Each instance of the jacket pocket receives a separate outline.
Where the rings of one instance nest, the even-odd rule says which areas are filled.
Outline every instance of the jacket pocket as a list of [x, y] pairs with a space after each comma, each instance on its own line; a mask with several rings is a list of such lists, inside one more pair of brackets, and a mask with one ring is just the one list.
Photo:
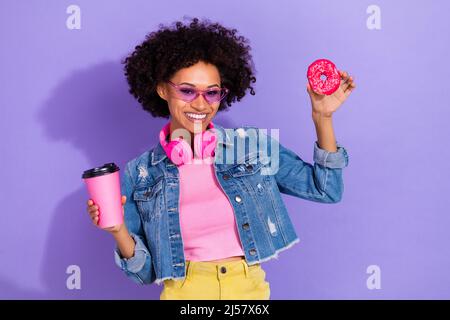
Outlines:
[[261, 168], [263, 165], [258, 159], [258, 154], [260, 154], [260, 152], [256, 152], [250, 154], [245, 157], [245, 160], [240, 160], [237, 162], [239, 163], [234, 165], [229, 168], [229, 171], [232, 176], [236, 178], [241, 177], [252, 175], [256, 175], [254, 174], [260, 175]]
[[258, 160], [258, 155], [261, 156], [260, 152], [252, 153], [248, 155], [245, 161], [241, 161], [241, 163], [233, 166], [228, 169], [229, 174], [233, 177], [242, 188], [244, 188], [244, 192], [250, 192], [254, 195], [258, 195], [260, 197], [265, 197], [267, 193], [267, 188], [270, 182], [271, 176], [263, 174], [263, 172], [266, 168], [267, 164], [263, 162], [260, 158]]
[[137, 188], [133, 194], [133, 198], [137, 205], [138, 210], [140, 213], [144, 221], [148, 221], [152, 220], [161, 216], [163, 199], [162, 188], [163, 190], [163, 180], [161, 179], [155, 183], [151, 185]]

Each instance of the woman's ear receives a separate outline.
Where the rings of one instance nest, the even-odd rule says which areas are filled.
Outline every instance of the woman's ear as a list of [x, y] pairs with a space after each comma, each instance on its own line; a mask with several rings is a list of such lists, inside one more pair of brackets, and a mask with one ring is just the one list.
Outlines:
[[160, 83], [161, 84], [158, 84], [156, 89], [158, 94], [162, 99], [167, 101], [167, 93], [165, 85]]

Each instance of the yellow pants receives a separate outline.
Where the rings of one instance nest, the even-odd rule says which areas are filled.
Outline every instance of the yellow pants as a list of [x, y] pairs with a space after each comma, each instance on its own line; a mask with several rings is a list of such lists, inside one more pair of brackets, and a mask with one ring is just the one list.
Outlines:
[[261, 300], [268, 300], [270, 297], [270, 287], [269, 283], [265, 281], [266, 274], [259, 264], [249, 266], [244, 258], [242, 260], [223, 262], [224, 263], [206, 262], [186, 261], [186, 277], [180, 280], [168, 279], [164, 281], [164, 288], [161, 293], [160, 300], [182, 300], [186, 299], [199, 300], [232, 300], [236, 299]]

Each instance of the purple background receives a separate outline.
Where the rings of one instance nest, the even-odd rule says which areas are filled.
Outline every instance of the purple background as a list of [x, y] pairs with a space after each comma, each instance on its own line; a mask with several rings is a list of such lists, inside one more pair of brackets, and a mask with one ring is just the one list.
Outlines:
[[[128, 280], [115, 265], [113, 259], [114, 241], [110, 235], [92, 226], [86, 212], [87, 194], [80, 176], [84, 169], [113, 161], [121, 166], [153, 145], [165, 119], [154, 119], [144, 112], [128, 91], [120, 60], [160, 24], [182, 19], [183, 15], [205, 17], [236, 29], [250, 39], [257, 71], [256, 96], [249, 95], [214, 120], [225, 127], [255, 125], [264, 128], [280, 128], [280, 141], [311, 163], [315, 131], [310, 116], [310, 102], [305, 87], [307, 65], [318, 58], [328, 58], [355, 77], [357, 89], [333, 117], [337, 140], [349, 151], [349, 167], [344, 170], [345, 192], [342, 202], [332, 205], [315, 203], [283, 195], [301, 242], [264, 265], [272, 291], [271, 299], [347, 299], [450, 298], [449, 144], [449, 24], [450, 4], [446, 1], [226, 1], [219, 4], [209, 1], [3, 1], [0, 5], [0, 133], [1, 139], [0, 298], [48, 299], [113, 298], [159, 299], [161, 287], [154, 285], [141, 287]], [[81, 30], [66, 29], [66, 9], [72, 3], [81, 7]], [[66, 285], [66, 268], [73, 264], [81, 267], [81, 290], [67, 290]], [[372, 3], [381, 7], [381, 30], [368, 30], [366, 8]], [[366, 267], [377, 264], [381, 269], [381, 290], [368, 290]]]

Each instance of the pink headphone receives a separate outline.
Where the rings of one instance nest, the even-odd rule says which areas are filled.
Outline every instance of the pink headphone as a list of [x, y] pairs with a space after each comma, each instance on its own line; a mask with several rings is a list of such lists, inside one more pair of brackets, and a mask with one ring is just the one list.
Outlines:
[[[159, 136], [160, 142], [164, 150], [171, 161], [178, 166], [190, 163], [193, 159], [193, 152], [191, 147], [181, 136], [169, 142], [165, 139], [170, 133], [170, 121], [161, 129]], [[211, 121], [207, 129], [201, 133], [196, 133], [194, 137], [194, 151], [197, 157], [203, 159], [210, 157], [214, 157], [214, 151], [217, 141], [214, 125]]]

